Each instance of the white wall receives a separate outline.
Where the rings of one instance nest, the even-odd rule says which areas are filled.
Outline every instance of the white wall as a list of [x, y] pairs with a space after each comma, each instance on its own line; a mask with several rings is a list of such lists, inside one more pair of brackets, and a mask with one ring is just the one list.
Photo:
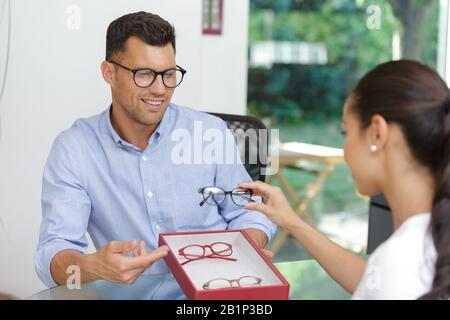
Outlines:
[[[112, 20], [126, 13], [141, 10], [157, 13], [174, 24], [177, 31], [177, 63], [189, 71], [187, 76], [174, 95], [173, 102], [202, 110], [244, 114], [246, 102], [248, 0], [224, 0], [224, 30], [222, 36], [202, 36], [201, 31], [201, 0], [39, 0], [11, 0], [12, 23], [9, 67], [5, 92], [0, 105], [1, 126], [0, 155], [0, 217], [4, 224], [0, 226], [0, 290], [25, 298], [44, 288], [35, 274], [33, 261], [41, 218], [40, 198], [43, 167], [53, 140], [60, 131], [70, 126], [75, 119], [95, 114], [105, 109], [110, 102], [110, 91], [101, 78], [99, 66], [104, 57], [106, 28]], [[71, 5], [77, 5], [81, 10], [80, 30], [68, 30], [67, 25], [67, 8]], [[5, 56], [7, 16], [0, 25], [0, 86], [4, 70], [3, 65]], [[5, 0], [0, 0], [0, 11]]]

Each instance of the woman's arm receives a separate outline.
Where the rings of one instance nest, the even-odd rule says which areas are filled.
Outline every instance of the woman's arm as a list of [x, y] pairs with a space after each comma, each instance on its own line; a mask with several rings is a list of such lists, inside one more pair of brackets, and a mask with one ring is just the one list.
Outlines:
[[355, 291], [364, 273], [366, 266], [366, 261], [362, 258], [341, 247], [314, 228], [298, 218], [296, 222], [287, 229], [319, 263], [333, 279], [341, 285], [345, 289], [351, 293]]
[[251, 183], [243, 183], [239, 185], [242, 188], [252, 189], [254, 195], [258, 195], [264, 197], [264, 203], [250, 203], [245, 206], [245, 209], [261, 211], [274, 223], [290, 232], [319, 263], [333, 279], [349, 292], [353, 293], [363, 276], [366, 265], [365, 260], [352, 253], [333, 242], [314, 228], [303, 221], [292, 209], [280, 188], [276, 187], [258, 181]]

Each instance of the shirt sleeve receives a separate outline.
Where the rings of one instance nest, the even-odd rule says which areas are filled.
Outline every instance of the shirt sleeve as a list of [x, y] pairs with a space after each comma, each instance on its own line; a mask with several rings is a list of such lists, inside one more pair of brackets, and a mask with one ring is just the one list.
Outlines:
[[[233, 230], [253, 228], [261, 230], [267, 235], [268, 241], [271, 240], [276, 230], [276, 225], [271, 222], [264, 214], [254, 211], [249, 211], [235, 205], [234, 205], [232, 201], [226, 201], [218, 207], [221, 213], [228, 225], [228, 230]], [[220, 186], [227, 190], [232, 190], [238, 187], [238, 184], [242, 182], [251, 182], [252, 178], [250, 177], [240, 159], [238, 148], [234, 142], [234, 138], [231, 132], [227, 129], [226, 124], [223, 122], [222, 128], [226, 137], [225, 141], [231, 141], [234, 143], [225, 143], [225, 154], [234, 155], [233, 161], [228, 161], [229, 159], [222, 164], [218, 164], [216, 174], [215, 185]], [[261, 197], [252, 197], [257, 202], [261, 202]]]
[[63, 131], [55, 140], [46, 163], [43, 176], [42, 195], [42, 220], [40, 228], [39, 242], [35, 258], [35, 269], [42, 282], [50, 288], [57, 285], [51, 274], [50, 264], [54, 256], [59, 252], [66, 249], [74, 249], [86, 254], [88, 245], [86, 232], [91, 210], [91, 203], [83, 183], [83, 176], [82, 163], [79, 158], [82, 153], [77, 148], [76, 141]]

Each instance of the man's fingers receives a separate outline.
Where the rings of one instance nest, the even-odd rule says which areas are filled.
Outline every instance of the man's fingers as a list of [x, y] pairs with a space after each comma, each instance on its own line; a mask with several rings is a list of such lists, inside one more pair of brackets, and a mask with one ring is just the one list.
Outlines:
[[131, 240], [133, 241], [123, 242], [113, 241], [109, 243], [111, 251], [115, 253], [127, 253], [133, 251], [137, 246], [137, 241], [135, 240]]
[[133, 251], [133, 256], [136, 257], [138, 256], [147, 255], [147, 251], [146, 249], [145, 242], [141, 240], [142, 241], [138, 241], [138, 245], [136, 247]]
[[164, 257], [168, 254], [169, 250], [170, 249], [166, 246], [162, 246], [153, 251], [149, 253], [144, 257], [145, 259], [149, 264], [154, 262]]
[[271, 251], [267, 249], [262, 249], [263, 252], [266, 257], [270, 260], [272, 260], [274, 256], [274, 252]]
[[170, 249], [166, 246], [162, 246], [151, 252], [145, 255], [141, 255], [137, 257], [130, 257], [128, 260], [128, 265], [129, 269], [142, 268], [147, 268], [153, 263], [167, 255]]
[[146, 256], [147, 254], [146, 246], [144, 241], [141, 241], [140, 251], [140, 255], [142, 256]]

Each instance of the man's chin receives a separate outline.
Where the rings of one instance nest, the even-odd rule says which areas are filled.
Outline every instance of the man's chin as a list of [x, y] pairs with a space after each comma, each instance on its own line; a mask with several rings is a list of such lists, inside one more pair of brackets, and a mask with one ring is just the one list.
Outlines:
[[136, 121], [138, 122], [142, 125], [147, 126], [154, 126], [158, 125], [161, 121], [162, 118], [156, 118], [150, 119], [146, 118], [146, 119], [141, 118]]
[[163, 117], [164, 113], [165, 112], [150, 112], [150, 115], [148, 111], [147, 111], [138, 118], [136, 119], [140, 124], [145, 125], [158, 125], [161, 121]]
[[164, 108], [164, 106], [162, 105], [155, 105], [143, 104], [143, 109], [147, 112], [157, 113], [162, 111]]

